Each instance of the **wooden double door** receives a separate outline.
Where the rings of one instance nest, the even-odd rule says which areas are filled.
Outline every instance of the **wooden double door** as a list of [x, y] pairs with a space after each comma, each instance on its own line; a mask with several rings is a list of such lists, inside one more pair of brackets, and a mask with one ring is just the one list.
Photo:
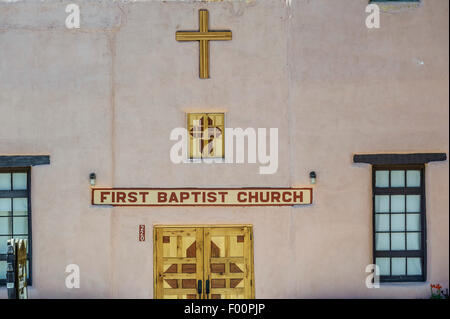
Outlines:
[[252, 226], [243, 225], [241, 226], [194, 226], [190, 227], [170, 226], [155, 226], [154, 231], [154, 297], [160, 299], [247, 299], [254, 298], [253, 245], [253, 235]]

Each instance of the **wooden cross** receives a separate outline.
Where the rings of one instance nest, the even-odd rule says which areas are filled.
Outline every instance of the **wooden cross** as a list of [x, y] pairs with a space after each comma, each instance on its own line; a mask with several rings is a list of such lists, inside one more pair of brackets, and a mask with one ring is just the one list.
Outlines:
[[199, 31], [176, 31], [176, 41], [199, 41], [200, 45], [199, 63], [200, 79], [209, 79], [209, 41], [220, 40], [224, 41], [232, 39], [232, 31], [212, 31], [208, 30], [208, 19], [209, 21], [208, 11], [202, 8], [199, 12]]

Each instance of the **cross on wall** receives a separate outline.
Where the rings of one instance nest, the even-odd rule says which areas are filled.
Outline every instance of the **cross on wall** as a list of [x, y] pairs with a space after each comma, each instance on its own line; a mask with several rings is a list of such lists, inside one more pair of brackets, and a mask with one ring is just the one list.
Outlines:
[[176, 40], [181, 42], [194, 41], [199, 41], [200, 52], [199, 55], [199, 70], [201, 79], [206, 79], [210, 78], [209, 67], [210, 54], [209, 51], [209, 41], [227, 41], [232, 40], [232, 32], [228, 30], [224, 31], [214, 31], [208, 30], [209, 18], [209, 12], [205, 9], [201, 9], [199, 12], [199, 31], [176, 31]]

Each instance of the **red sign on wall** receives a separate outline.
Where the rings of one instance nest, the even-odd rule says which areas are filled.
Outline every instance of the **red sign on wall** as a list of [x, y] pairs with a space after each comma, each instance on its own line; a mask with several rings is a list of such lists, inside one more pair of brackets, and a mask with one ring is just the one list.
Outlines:
[[207, 188], [203, 189], [195, 188], [139, 188], [135, 189], [127, 188], [92, 188], [92, 205], [133, 206], [237, 206], [285, 206], [308, 205], [312, 204], [313, 188]]
[[141, 242], [145, 241], [145, 225], [139, 225], [139, 241]]

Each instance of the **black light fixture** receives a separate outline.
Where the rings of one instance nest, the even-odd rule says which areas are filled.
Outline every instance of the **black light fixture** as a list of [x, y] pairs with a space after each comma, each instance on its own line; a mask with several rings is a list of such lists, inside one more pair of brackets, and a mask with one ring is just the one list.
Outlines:
[[95, 173], [91, 173], [89, 176], [91, 186], [94, 187], [96, 183], [96, 175]]
[[317, 176], [315, 171], [311, 171], [309, 175], [310, 179], [310, 183], [314, 185], [315, 183], [316, 185], [316, 178]]

